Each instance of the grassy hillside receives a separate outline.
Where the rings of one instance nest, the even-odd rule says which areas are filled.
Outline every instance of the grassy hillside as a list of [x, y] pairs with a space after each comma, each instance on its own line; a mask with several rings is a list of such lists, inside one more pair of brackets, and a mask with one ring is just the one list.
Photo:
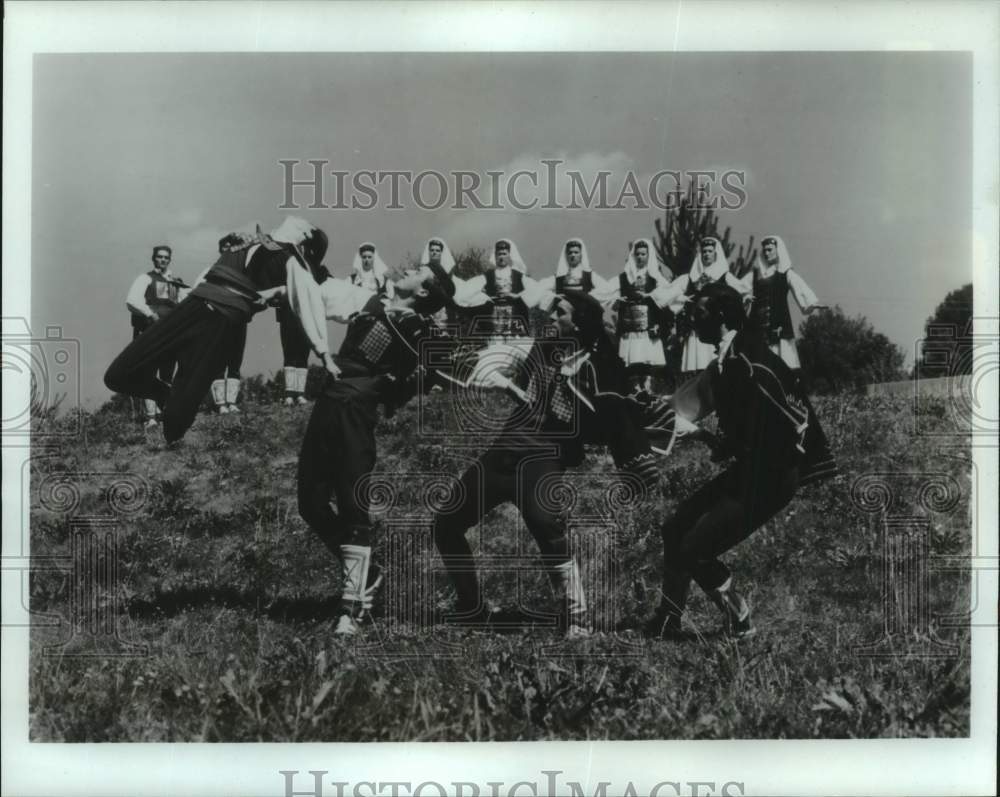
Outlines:
[[[414, 614], [400, 614], [400, 585], [426, 575], [418, 606], [431, 620], [450, 605], [449, 590], [421, 527], [427, 485], [460, 473], [469, 454], [451, 440], [420, 436], [418, 411], [431, 429], [452, 426], [455, 409], [447, 395], [433, 394], [422, 410], [413, 403], [379, 426], [380, 468], [398, 488], [395, 506], [384, 514], [376, 554], [389, 561], [387, 526], [410, 532], [389, 569], [389, 588], [364, 638], [345, 642], [331, 635], [340, 576], [334, 560], [298, 517], [295, 496], [296, 458], [310, 408], [288, 409], [265, 402], [267, 391], [252, 392], [241, 417], [201, 416], [183, 443], [167, 449], [158, 434], [147, 436], [112, 407], [86, 417], [83, 434], [33, 459], [31, 521], [32, 573], [31, 737], [39, 741], [348, 741], [963, 736], [969, 732], [968, 633], [959, 627], [933, 630], [955, 648], [940, 658], [916, 654], [941, 650], [909, 632], [892, 637], [894, 656], [860, 657], [855, 647], [880, 638], [885, 621], [883, 540], [875, 516], [856, 505], [879, 495], [878, 488], [851, 491], [859, 476], [895, 473], [893, 514], [928, 514], [918, 503], [930, 472], [958, 486], [961, 498], [930, 515], [930, 554], [969, 555], [969, 447], [942, 454], [939, 438], [912, 435], [913, 409], [903, 399], [842, 397], [818, 405], [844, 475], [804, 491], [790, 507], [728, 556], [753, 606], [759, 635], [735, 645], [718, 635], [715, 609], [698, 593], [692, 598], [690, 641], [652, 641], [624, 628], [645, 618], [657, 601], [661, 554], [658, 528], [667, 513], [714, 471], [703, 448], [683, 445], [664, 465], [661, 495], [636, 506], [615, 507], [616, 532], [591, 521], [606, 510], [608, 457], [598, 453], [573, 474], [579, 493], [574, 541], [591, 545], [581, 557], [592, 583], [605, 576], [598, 552], [611, 550], [617, 574], [596, 602], [601, 627], [621, 630], [566, 644], [543, 619], [500, 634], [413, 625]], [[540, 573], [484, 573], [487, 598], [508, 608], [551, 609], [552, 597]], [[478, 550], [481, 556], [534, 558], [534, 544], [508, 505], [486, 517]], [[970, 605], [968, 574], [932, 571], [927, 599], [934, 626]], [[944, 402], [929, 401], [918, 419], [924, 431], [947, 430], [951, 421]], [[80, 526], [85, 516], [114, 517], [111, 527]], [[93, 548], [74, 577], [73, 560]], [[487, 408], [495, 418], [507, 412], [500, 403]]]

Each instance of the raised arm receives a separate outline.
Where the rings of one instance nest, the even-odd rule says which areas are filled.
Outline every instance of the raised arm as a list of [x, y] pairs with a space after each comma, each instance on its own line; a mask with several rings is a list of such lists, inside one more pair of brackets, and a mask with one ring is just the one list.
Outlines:
[[789, 288], [801, 310], [807, 313], [821, 306], [816, 295], [800, 275], [791, 268], [787, 273]]

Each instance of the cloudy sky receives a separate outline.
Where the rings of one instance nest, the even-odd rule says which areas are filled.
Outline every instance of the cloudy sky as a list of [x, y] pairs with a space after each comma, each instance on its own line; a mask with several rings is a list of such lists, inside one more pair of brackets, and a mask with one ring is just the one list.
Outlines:
[[[970, 240], [971, 154], [971, 56], [962, 53], [344, 54], [48, 55], [35, 57], [32, 170], [32, 326], [58, 324], [81, 343], [82, 397], [91, 406], [109, 397], [100, 379], [106, 366], [131, 337], [124, 298], [132, 278], [149, 268], [150, 246], [164, 241], [174, 247], [174, 273], [191, 281], [213, 258], [216, 240], [225, 232], [255, 221], [270, 229], [282, 220], [283, 159], [324, 159], [337, 170], [486, 171], [543, 168], [542, 158], [559, 158], [588, 175], [607, 168], [617, 186], [628, 170], [645, 177], [659, 170], [741, 169], [746, 174], [747, 207], [722, 215], [737, 241], [770, 232], [784, 237], [797, 269], [826, 303], [865, 317], [911, 354], [924, 321], [947, 292], [972, 279]], [[359, 241], [374, 240], [387, 263], [394, 266], [432, 234], [443, 234], [455, 250], [509, 236], [517, 241], [531, 274], [551, 274], [566, 237], [584, 236], [596, 271], [611, 277], [620, 270], [627, 241], [652, 234], [657, 210], [421, 210], [404, 190], [402, 210], [302, 209], [299, 213], [331, 234], [327, 266], [345, 276]], [[252, 323], [243, 373], [271, 373], [282, 366], [277, 327], [269, 311]]]

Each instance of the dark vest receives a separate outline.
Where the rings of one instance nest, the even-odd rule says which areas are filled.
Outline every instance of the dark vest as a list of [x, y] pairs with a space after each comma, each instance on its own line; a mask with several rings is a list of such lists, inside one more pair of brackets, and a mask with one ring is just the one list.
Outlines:
[[383, 374], [392, 374], [401, 378], [409, 374], [417, 366], [420, 339], [428, 334], [429, 322], [422, 316], [412, 313], [389, 316], [380, 298], [374, 295], [368, 302], [363, 311], [354, 316], [349, 323], [345, 338], [335, 359], [345, 377], [371, 377]]
[[[486, 281], [484, 291], [488, 296], [493, 297], [499, 296], [499, 292], [497, 287], [495, 270], [491, 269], [485, 273]], [[511, 281], [512, 283], [511, 292], [520, 294], [524, 289], [523, 280], [521, 272], [516, 269], [511, 269]]]
[[165, 278], [161, 273], [153, 269], [146, 274], [150, 277], [150, 282], [146, 289], [144, 297], [145, 302], [157, 316], [161, 317], [178, 304], [179, 282]]
[[569, 274], [556, 276], [555, 283], [556, 293], [562, 293], [566, 290], [578, 290], [589, 294], [593, 289], [593, 284], [592, 273], [589, 271], [583, 271], [580, 283], [573, 284], [568, 282], [569, 278]]
[[787, 273], [776, 273], [766, 278], [760, 278], [755, 275], [754, 286], [754, 301], [752, 313], [755, 321], [766, 333], [770, 342], [776, 343], [778, 338], [789, 340], [794, 339], [794, 331], [787, 298], [789, 287]]

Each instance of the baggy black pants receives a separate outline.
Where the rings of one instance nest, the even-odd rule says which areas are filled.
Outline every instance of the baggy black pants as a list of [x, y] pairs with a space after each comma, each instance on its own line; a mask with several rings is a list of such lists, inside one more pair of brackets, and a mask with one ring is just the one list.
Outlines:
[[692, 578], [706, 591], [717, 589], [729, 579], [731, 572], [717, 557], [745, 539], [790, 502], [798, 486], [799, 474], [797, 466], [747, 478], [745, 469], [735, 465], [710, 481], [683, 502], [662, 527], [664, 554], [664, 572], [663, 585], [665, 606], [678, 615], [683, 610], [689, 585]]
[[231, 348], [222, 368], [216, 375], [215, 379], [241, 379], [241, 373], [240, 373], [245, 351], [247, 332], [247, 325], [243, 325], [242, 333], [234, 338]]
[[[300, 453], [297, 478], [299, 511], [302, 517], [335, 555], [340, 556], [339, 547], [344, 544], [370, 545], [371, 539], [370, 501], [366, 480], [376, 465], [376, 448], [374, 432], [377, 421], [378, 378], [339, 380], [326, 388], [314, 405], [307, 427]], [[336, 512], [330, 505], [331, 496], [336, 498]]]
[[301, 323], [291, 310], [284, 307], [280, 307], [277, 314], [280, 339], [283, 357], [283, 366], [287, 367], [306, 368], [311, 348], [311, 343], [302, 328]]
[[537, 542], [543, 560], [550, 568], [570, 559], [565, 519], [559, 512], [558, 486], [566, 467], [557, 454], [521, 450], [515, 451], [495, 447], [488, 450], [461, 477], [459, 490], [462, 500], [452, 511], [437, 513], [434, 518], [434, 539], [440, 555], [458, 594], [458, 607], [460, 611], [476, 609], [479, 598], [478, 580], [472, 552], [465, 535], [470, 528], [477, 525], [490, 510], [502, 503], [512, 502], [518, 507], [529, 531]]
[[[164, 436], [168, 443], [180, 439], [192, 425], [200, 404], [217, 374], [224, 366], [241, 334], [245, 334], [248, 319], [243, 321], [229, 318], [199, 297], [188, 297], [170, 313], [132, 341], [115, 359], [105, 372], [104, 383], [111, 391], [155, 400], [163, 407], [162, 416]], [[178, 366], [171, 384], [160, 378], [156, 372], [161, 364], [171, 358], [176, 360]]]

